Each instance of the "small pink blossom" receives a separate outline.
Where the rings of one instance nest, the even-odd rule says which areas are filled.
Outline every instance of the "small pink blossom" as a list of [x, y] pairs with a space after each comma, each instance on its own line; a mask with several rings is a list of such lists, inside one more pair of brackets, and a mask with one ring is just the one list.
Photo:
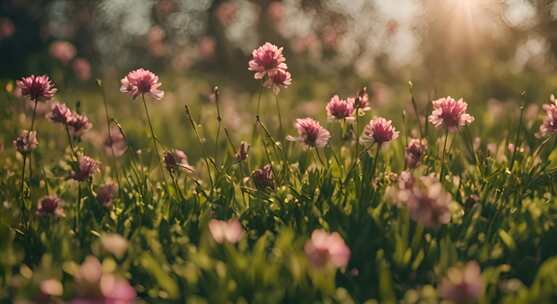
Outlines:
[[166, 151], [163, 156], [163, 159], [167, 169], [171, 172], [178, 170], [182, 170], [190, 173], [194, 171], [194, 168], [188, 163], [187, 156], [184, 152], [178, 149], [175, 149], [171, 151]]
[[360, 138], [360, 141], [365, 144], [370, 143], [368, 144], [376, 143], [379, 145], [395, 140], [399, 136], [399, 132], [395, 130], [391, 120], [387, 120], [381, 117], [373, 119], [366, 125], [362, 134]]
[[238, 8], [236, 3], [235, 3], [231, 1], [226, 1], [228, 2], [224, 2], [217, 7], [216, 14], [217, 18], [221, 24], [225, 26], [229, 25], [235, 20], [237, 13]]
[[99, 171], [99, 166], [97, 161], [88, 156], [81, 156], [78, 162], [78, 167], [76, 171], [72, 174], [72, 179], [73, 179], [77, 181], [84, 181], [92, 177], [95, 172]]
[[412, 168], [416, 168], [421, 161], [427, 149], [427, 139], [422, 139], [412, 138], [406, 147], [405, 152], [405, 159], [407, 167]]
[[232, 244], [236, 243], [242, 239], [244, 235], [244, 231], [240, 223], [237, 219], [231, 219], [227, 221], [222, 221], [214, 219], [209, 222], [209, 230], [211, 235], [216, 242], [220, 244], [224, 243], [228, 243]]
[[334, 95], [326, 106], [327, 117], [331, 120], [354, 120], [353, 114], [354, 110], [353, 99], [343, 100], [345, 99], [340, 99], [338, 95]]
[[127, 144], [124, 136], [120, 130], [115, 127], [110, 127], [110, 134], [106, 136], [106, 137], [103, 143], [105, 151], [108, 155], [112, 155], [113, 152], [116, 157], [122, 156], [127, 150]]
[[274, 188], [273, 172], [272, 167], [270, 164], [268, 164], [259, 169], [254, 170], [251, 175], [251, 178], [256, 188], [262, 190], [268, 188]]
[[72, 66], [73, 70], [77, 78], [82, 81], [86, 81], [90, 79], [91, 77], [91, 65], [88, 60], [87, 60], [83, 58], [77, 58], [73, 61]]
[[439, 287], [439, 293], [443, 299], [458, 303], [471, 303], [475, 302], [483, 295], [484, 289], [484, 282], [481, 276], [481, 269], [477, 262], [473, 261], [463, 265], [452, 267], [448, 270], [447, 276], [443, 279]]
[[74, 115], [70, 108], [65, 105], [66, 104], [60, 103], [54, 103], [49, 114], [47, 114], [47, 118], [56, 123], [60, 123], [66, 125], [73, 119]]
[[92, 124], [88, 118], [87, 116], [74, 113], [71, 118], [68, 122], [68, 125], [72, 134], [74, 137], [78, 137], [82, 135], [82, 134], [92, 128]]
[[275, 95], [279, 93], [281, 88], [286, 88], [292, 84], [291, 74], [286, 70], [281, 69], [277, 69], [272, 71], [268, 72], [268, 79], [263, 83], [264, 87], [271, 88]]
[[352, 98], [353, 102], [353, 107], [359, 111], [360, 113], [358, 114], [362, 114], [366, 111], [368, 111], [372, 108], [369, 107], [369, 96], [367, 92], [367, 87], [363, 87], [358, 93], [356, 97]]
[[49, 51], [51, 56], [59, 61], [64, 64], [68, 64], [75, 56], [77, 52], [75, 46], [71, 43], [67, 41], [56, 41], [51, 44]]
[[542, 106], [545, 111], [546, 115], [540, 127], [539, 131], [536, 135], [541, 138], [541, 137], [545, 137], [552, 134], [557, 134], [557, 99], [552, 94], [550, 98], [550, 103]]
[[306, 255], [313, 266], [320, 268], [329, 265], [340, 268], [344, 268], [348, 263], [351, 254], [350, 250], [342, 238], [337, 232], [330, 234], [323, 230], [317, 229], [312, 232], [311, 239], [306, 242], [304, 249]]
[[65, 216], [64, 211], [62, 207], [62, 200], [55, 196], [45, 196], [39, 200], [36, 213], [40, 216], [46, 216], [63, 217]]
[[109, 233], [107, 234], [103, 234], [100, 239], [102, 245], [105, 250], [113, 254], [117, 257], [122, 257], [126, 253], [128, 246], [128, 242], [125, 238], [118, 234], [114, 233]]
[[40, 76], [30, 75], [32, 76], [25, 77], [21, 79], [16, 82], [17, 86], [21, 91], [21, 95], [27, 97], [33, 101], [45, 101], [51, 99], [57, 91], [49, 77], [45, 75]]
[[246, 142], [242, 141], [238, 150], [235, 155], [236, 160], [240, 162], [245, 160], [247, 159], [250, 147], [250, 145]]
[[287, 139], [291, 141], [298, 141], [302, 143], [306, 148], [312, 147], [321, 148], [326, 146], [331, 136], [328, 130], [324, 128], [316, 121], [310, 118], [304, 118], [302, 119], [297, 119], [295, 125], [298, 133], [298, 137], [288, 136]]
[[277, 70], [286, 70], [287, 66], [285, 62], [285, 58], [282, 53], [283, 49], [282, 47], [280, 48], [268, 42], [265, 43], [265, 44], [256, 49], [252, 53], [252, 60], [249, 61], [249, 70], [256, 73], [254, 74], [255, 79], [262, 79], [270, 72]]
[[157, 100], [161, 100], [164, 96], [164, 92], [158, 88], [163, 84], [159, 81], [159, 77], [150, 71], [141, 68], [130, 72], [129, 71], [128, 75], [121, 80], [121, 85], [120, 92], [128, 94], [134, 99], [141, 95], [149, 94], [153, 98]]
[[103, 206], [107, 208], [113, 207], [112, 206], [112, 202], [118, 190], [118, 185], [114, 183], [110, 182], [99, 187], [96, 192], [96, 198], [99, 203]]
[[205, 59], [210, 59], [214, 57], [215, 55], [216, 46], [216, 42], [214, 38], [210, 36], [205, 36], [200, 39], [198, 46], [198, 52], [200, 56], [201, 57]]
[[474, 121], [474, 117], [466, 113], [468, 105], [463, 99], [456, 100], [451, 97], [447, 97], [445, 98], [441, 98], [432, 102], [433, 106], [433, 110], [428, 119], [435, 127], [446, 127], [450, 132], [455, 132]]
[[42, 295], [45, 302], [50, 303], [48, 297], [57, 296], [62, 296], [63, 292], [63, 287], [62, 283], [58, 280], [51, 278], [41, 281], [39, 287], [41, 295]]
[[38, 147], [39, 142], [38, 144], [37, 132], [33, 131], [23, 130], [20, 134], [13, 142], [14, 146], [18, 152], [22, 154], [26, 154], [34, 150]]

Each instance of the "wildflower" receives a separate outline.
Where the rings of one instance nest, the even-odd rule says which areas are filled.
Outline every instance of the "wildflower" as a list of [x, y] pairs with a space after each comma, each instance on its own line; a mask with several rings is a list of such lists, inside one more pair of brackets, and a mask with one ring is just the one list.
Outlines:
[[161, 100], [164, 96], [164, 92], [158, 88], [162, 85], [159, 80], [159, 77], [150, 71], [141, 68], [130, 72], [121, 81], [121, 85], [120, 92], [128, 94], [134, 99], [141, 95], [149, 94], [153, 98], [157, 100]]
[[79, 159], [78, 164], [78, 170], [73, 173], [72, 178], [73, 179], [77, 181], [84, 181], [92, 177], [94, 173], [95, 173], [99, 170], [98, 163], [97, 161], [87, 156], [83, 156]]
[[425, 139], [421, 139], [411, 138], [405, 150], [405, 158], [407, 167], [412, 168], [416, 168], [419, 164], [424, 154], [427, 149], [427, 142]]
[[263, 167], [259, 169], [254, 170], [251, 175], [252, 180], [256, 188], [261, 190], [267, 188], [274, 188], [273, 176], [272, 165], [268, 164]]
[[268, 88], [272, 88], [274, 95], [278, 94], [281, 88], [287, 88], [292, 83], [291, 74], [286, 70], [281, 69], [278, 69], [268, 72], [268, 78], [263, 85]]
[[168, 171], [172, 172], [176, 170], [183, 170], [190, 173], [194, 171], [194, 168], [188, 163], [186, 154], [182, 151], [178, 149], [175, 149], [171, 151], [166, 151], [163, 156], [164, 162]]
[[105, 250], [113, 254], [117, 257], [122, 257], [125, 253], [128, 247], [128, 242], [125, 238], [118, 234], [114, 233], [107, 234], [103, 234], [100, 239], [102, 245]]
[[50, 279], [46, 279], [41, 281], [39, 285], [40, 292], [41, 296], [40, 298], [45, 302], [50, 303], [49, 298], [49, 297], [58, 296], [62, 296], [63, 292], [63, 286], [61, 282], [55, 279], [51, 278]]
[[209, 230], [211, 235], [216, 242], [220, 244], [224, 243], [228, 243], [232, 244], [236, 243], [242, 239], [244, 235], [244, 231], [240, 223], [237, 219], [231, 219], [227, 221], [222, 221], [214, 219], [209, 222]]
[[45, 75], [40, 76], [30, 75], [32, 76], [25, 77], [21, 79], [16, 82], [17, 86], [21, 91], [21, 96], [26, 96], [33, 101], [45, 101], [51, 99], [57, 91], [49, 77]]
[[295, 125], [298, 132], [299, 137], [288, 136], [287, 139], [291, 141], [298, 141], [302, 143], [306, 148], [310, 147], [314, 147], [319, 148], [326, 146], [331, 136], [328, 130], [324, 128], [316, 121], [310, 118], [306, 118], [302, 119], [297, 119]]
[[255, 72], [254, 79], [262, 79], [270, 72], [278, 70], [286, 70], [287, 66], [285, 62], [285, 58], [282, 53], [283, 49], [282, 47], [280, 48], [268, 42], [265, 43], [265, 44], [256, 49], [252, 53], [252, 60], [249, 61], [249, 70]]
[[102, 205], [107, 208], [109, 208], [112, 206], [112, 202], [116, 193], [118, 190], [118, 185], [114, 183], [110, 182], [99, 187], [96, 194], [97, 201]]
[[371, 110], [370, 109], [369, 105], [368, 107], [369, 97], [367, 91], [367, 87], [363, 87], [358, 93], [356, 97], [354, 98], [349, 98], [349, 100], [353, 100], [353, 106], [356, 110], [357, 108], [360, 113], [358, 114], [363, 114], [363, 112]]
[[240, 162], [241, 161], [243, 161], [247, 159], [250, 146], [249, 144], [243, 141], [242, 141], [238, 150], [235, 155], [236, 160]]
[[77, 137], [81, 136], [82, 134], [92, 128], [92, 124], [89, 120], [87, 116], [74, 113], [71, 118], [68, 122], [68, 125], [72, 134]]
[[38, 144], [37, 132], [33, 131], [23, 130], [20, 134], [13, 142], [14, 146], [15, 146], [16, 150], [22, 154], [24, 154], [28, 153], [37, 148]]
[[236, 18], [238, 7], [236, 3], [231, 1], [226, 1], [228, 2], [224, 2], [217, 7], [216, 14], [217, 18], [222, 25], [227, 26], [231, 24]]
[[471, 303], [476, 301], [483, 295], [484, 287], [484, 283], [481, 275], [481, 271], [479, 266], [475, 260], [464, 265], [452, 267], [448, 270], [447, 276], [443, 279], [439, 287], [439, 294], [445, 299], [457, 303]]
[[82, 81], [86, 81], [90, 79], [91, 77], [91, 65], [88, 60], [87, 60], [83, 58], [77, 58], [73, 61], [72, 66], [72, 68], [77, 78]]
[[64, 211], [62, 207], [62, 203], [61, 199], [55, 196], [45, 196], [39, 200], [36, 213], [40, 216], [48, 216], [63, 217], [65, 216]]
[[474, 117], [466, 113], [468, 105], [463, 99], [456, 100], [450, 97], [447, 97], [432, 101], [433, 110], [428, 119], [434, 126], [438, 128], [443, 126], [449, 130], [447, 131], [455, 132], [474, 121]]
[[104, 146], [106, 154], [110, 154], [114, 153], [114, 156], [117, 157], [122, 156], [127, 150], [127, 144], [124, 136], [121, 131], [117, 128], [110, 128], [110, 132], [107, 136], [104, 141]]
[[72, 111], [65, 104], [61, 103], [54, 103], [51, 109], [51, 111], [47, 116], [50, 120], [56, 123], [60, 123], [66, 125], [73, 119], [74, 115]]
[[317, 229], [312, 232], [311, 239], [306, 242], [304, 249], [306, 255], [313, 266], [320, 268], [327, 265], [333, 265], [331, 266], [342, 268], [346, 266], [349, 260], [351, 252], [340, 235], [337, 232], [330, 234], [323, 230]]
[[49, 51], [51, 56], [56, 59], [60, 61], [61, 63], [66, 64], [70, 62], [75, 56], [76, 54], [76, 50], [75, 46], [71, 43], [66, 41], [56, 41], [51, 44], [50, 47]]
[[536, 135], [539, 137], [544, 137], [553, 134], [557, 134], [557, 99], [552, 94], [550, 98], [550, 103], [542, 106], [545, 111], [546, 115], [539, 129], [539, 131]]
[[392, 124], [392, 120], [387, 120], [381, 117], [377, 117], [379, 118], [372, 119], [365, 127], [360, 139], [361, 143], [376, 143], [380, 145], [398, 138], [399, 132], [395, 130]]
[[350, 99], [346, 100], [340, 99], [338, 95], [334, 95], [326, 106], [327, 117], [331, 120], [354, 120], [353, 114], [354, 110], [354, 100]]

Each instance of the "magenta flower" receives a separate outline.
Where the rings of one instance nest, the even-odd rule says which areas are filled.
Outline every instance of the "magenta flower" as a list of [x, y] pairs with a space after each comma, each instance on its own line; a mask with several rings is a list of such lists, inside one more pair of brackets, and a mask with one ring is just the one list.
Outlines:
[[287, 70], [281, 69], [278, 69], [268, 72], [268, 79], [263, 83], [264, 87], [271, 88], [275, 95], [279, 93], [281, 88], [286, 88], [292, 84], [291, 74]]
[[256, 188], [262, 190], [268, 188], [274, 188], [273, 174], [272, 167], [269, 163], [263, 167], [259, 169], [254, 170], [251, 175], [251, 178]]
[[265, 75], [272, 71], [281, 70], [286, 70], [287, 66], [285, 62], [285, 58], [282, 53], [283, 49], [282, 47], [280, 48], [268, 42], [265, 43], [265, 44], [256, 49], [252, 53], [252, 60], [249, 61], [249, 70], [255, 72], [254, 79], [263, 79]]
[[20, 134], [13, 142], [14, 146], [15, 146], [16, 150], [22, 154], [26, 154], [37, 148], [38, 144], [37, 132], [33, 131], [23, 130]]
[[423, 156], [427, 149], [427, 139], [420, 139], [412, 138], [406, 147], [405, 152], [405, 158], [407, 167], [412, 168], [416, 168], [419, 164], [423, 157]]
[[188, 162], [186, 154], [182, 151], [178, 149], [175, 149], [171, 151], [166, 151], [163, 156], [164, 162], [168, 171], [173, 172], [176, 170], [182, 170], [190, 173], [194, 171], [194, 169]]
[[250, 147], [251, 146], [247, 143], [243, 141], [242, 141], [238, 150], [235, 155], [236, 160], [240, 162], [245, 160], [247, 159]]
[[98, 162], [90, 157], [86, 156], [81, 156], [78, 162], [78, 166], [77, 170], [73, 173], [71, 177], [75, 180], [78, 181], [83, 181], [87, 180], [92, 177], [94, 173], [96, 173], [99, 169], [99, 167]]
[[62, 207], [62, 200], [55, 196], [45, 196], [39, 200], [36, 213], [40, 216], [46, 216], [63, 217], [65, 216], [64, 211]]
[[433, 106], [433, 110], [428, 119], [436, 128], [445, 127], [448, 131], [455, 132], [474, 121], [474, 117], [466, 113], [468, 105], [463, 99], [456, 100], [451, 97], [447, 97], [445, 98], [441, 98], [432, 102]]
[[289, 136], [286, 138], [290, 141], [298, 141], [302, 143], [306, 148], [313, 147], [317, 148], [321, 148], [326, 146], [331, 136], [328, 130], [324, 128], [316, 121], [310, 118], [306, 118], [302, 119], [297, 119], [295, 125], [298, 133], [298, 137]]
[[112, 202], [118, 190], [118, 185], [114, 183], [110, 182], [101, 186], [97, 189], [96, 196], [97, 201], [102, 205], [107, 208], [113, 207], [112, 206]]
[[117, 128], [110, 128], [110, 134], [106, 136], [103, 144], [105, 149], [105, 153], [111, 155], [113, 152], [115, 157], [122, 156], [127, 150], [127, 144], [124, 136], [121, 131]]
[[477, 262], [471, 261], [464, 265], [456, 266], [449, 269], [446, 277], [442, 281], [439, 287], [439, 293], [443, 299], [458, 303], [471, 303], [475, 302], [483, 295], [484, 289], [484, 282], [481, 276], [481, 271]]
[[61, 63], [66, 64], [70, 62], [75, 56], [77, 52], [76, 53], [76, 49], [72, 43], [65, 41], [56, 41], [51, 44], [49, 49], [50, 55], [51, 56], [56, 59], [60, 61]]
[[68, 125], [73, 136], [78, 137], [82, 135], [85, 132], [92, 128], [92, 124], [88, 118], [87, 116], [74, 113], [71, 118], [68, 122]]
[[134, 99], [141, 95], [149, 94], [153, 98], [157, 100], [161, 100], [164, 96], [164, 92], [158, 88], [163, 84], [159, 81], [159, 77], [150, 71], [141, 68], [130, 72], [121, 81], [121, 85], [120, 92], [128, 94]]
[[61, 103], [54, 103], [52, 107], [51, 111], [47, 116], [50, 120], [56, 123], [60, 123], [66, 125], [74, 118], [74, 115], [72, 111], [65, 104]]
[[350, 98], [347, 100], [340, 99], [338, 95], [334, 95], [326, 106], [327, 115], [330, 120], [354, 120], [353, 114], [354, 110], [354, 100]]
[[311, 239], [306, 242], [304, 249], [306, 255], [313, 266], [320, 268], [329, 265], [340, 268], [344, 268], [348, 263], [351, 254], [350, 250], [342, 238], [337, 232], [330, 234], [323, 230], [317, 229], [312, 232]]
[[545, 111], [546, 115], [540, 127], [539, 131], [536, 135], [539, 137], [545, 137], [552, 134], [557, 134], [557, 99], [552, 94], [550, 98], [550, 103], [542, 106]]
[[379, 145], [389, 142], [399, 137], [399, 132], [395, 130], [391, 120], [387, 120], [381, 117], [373, 119], [366, 125], [360, 138], [360, 141], [365, 144], [367, 143], [371, 144], [376, 143]]
[[21, 96], [26, 96], [33, 101], [45, 101], [51, 99], [57, 91], [49, 77], [45, 75], [40, 76], [30, 75], [32, 76], [25, 77], [21, 79], [16, 82], [17, 86], [21, 91]]
[[237, 219], [231, 219], [227, 221], [222, 221], [214, 219], [209, 222], [209, 231], [214, 240], [218, 243], [221, 244], [226, 242], [232, 244], [236, 243], [242, 239], [244, 235], [244, 231], [240, 223]]

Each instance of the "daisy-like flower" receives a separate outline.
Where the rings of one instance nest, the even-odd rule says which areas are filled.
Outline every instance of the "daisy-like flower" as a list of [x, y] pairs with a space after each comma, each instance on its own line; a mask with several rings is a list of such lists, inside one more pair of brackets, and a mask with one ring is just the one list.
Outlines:
[[51, 109], [51, 111], [47, 116], [50, 120], [56, 123], [60, 123], [66, 125], [73, 119], [74, 115], [74, 114], [70, 109], [69, 107], [62, 103], [54, 103]]
[[330, 100], [326, 106], [327, 117], [331, 120], [350, 120], [348, 121], [354, 120], [353, 114], [354, 110], [354, 99], [350, 98], [348, 100], [340, 99], [338, 95], [334, 95]]
[[50, 99], [56, 94], [57, 90], [54, 86], [53, 82], [45, 75], [40, 76], [30, 75], [32, 76], [25, 77], [17, 81], [16, 83], [21, 92], [21, 95], [27, 97], [33, 101], [45, 101]]
[[92, 124], [88, 118], [87, 116], [74, 113], [71, 118], [68, 122], [68, 125], [73, 136], [79, 137], [80, 136], [85, 132], [92, 128]]
[[236, 243], [242, 239], [244, 235], [244, 231], [240, 223], [237, 219], [231, 219], [227, 221], [222, 221], [214, 219], [209, 222], [209, 231], [214, 240], [218, 243], [221, 244], [226, 242], [232, 244]]
[[62, 207], [62, 200], [55, 196], [45, 196], [39, 200], [36, 213], [40, 216], [46, 216], [63, 217], [65, 216], [64, 211]]
[[346, 267], [351, 254], [350, 250], [342, 238], [337, 232], [330, 234], [323, 230], [317, 229], [312, 232], [311, 239], [305, 243], [304, 250], [307, 257], [313, 266], [320, 268], [328, 265], [340, 268]]
[[412, 138], [406, 147], [405, 152], [405, 159], [407, 167], [412, 168], [416, 168], [419, 164], [424, 154], [427, 149], [427, 139], [422, 139]]
[[245, 160], [247, 159], [250, 147], [251, 146], [247, 143], [243, 141], [242, 141], [238, 150], [235, 155], [236, 160], [240, 162]]
[[38, 144], [37, 132], [33, 131], [23, 130], [20, 134], [13, 142], [14, 146], [15, 146], [16, 150], [22, 154], [26, 154], [37, 148]]
[[107, 208], [109, 208], [112, 206], [112, 202], [118, 190], [118, 185], [114, 183], [110, 182], [99, 187], [96, 192], [96, 198], [98, 202], [102, 205]]
[[545, 111], [546, 115], [540, 127], [539, 131], [536, 135], [541, 138], [541, 137], [545, 137], [552, 134], [557, 134], [557, 99], [552, 94], [550, 98], [550, 103], [542, 106]]
[[279, 93], [281, 88], [287, 88], [292, 82], [291, 74], [287, 70], [281, 69], [278, 69], [268, 72], [268, 79], [263, 83], [264, 87], [271, 88], [275, 95]]
[[462, 98], [456, 100], [451, 97], [436, 99], [432, 102], [433, 106], [433, 110], [428, 119], [436, 128], [445, 127], [451, 132], [455, 132], [474, 121], [474, 117], [467, 113], [466, 113], [468, 105]]
[[477, 262], [471, 261], [464, 265], [456, 266], [449, 269], [446, 277], [442, 281], [439, 287], [439, 293], [443, 299], [458, 303], [474, 303], [483, 295], [484, 289], [484, 282], [481, 275], [481, 270]]
[[273, 174], [272, 167], [269, 163], [263, 167], [259, 169], [254, 170], [251, 175], [251, 178], [256, 188], [262, 190], [268, 188], [274, 188]]
[[164, 92], [158, 88], [163, 84], [159, 81], [159, 77], [150, 71], [141, 68], [130, 72], [121, 80], [121, 85], [120, 92], [128, 94], [134, 99], [141, 95], [149, 94], [153, 98], [157, 100], [161, 100], [164, 96]]
[[84, 181], [92, 177], [94, 173], [96, 173], [99, 169], [99, 165], [97, 161], [88, 156], [82, 156], [79, 160], [77, 170], [73, 173], [71, 177], [75, 180], [78, 181]]
[[379, 145], [389, 142], [399, 137], [399, 132], [395, 130], [391, 120], [387, 120], [381, 117], [376, 117], [378, 118], [373, 119], [366, 125], [360, 138], [360, 141], [365, 144], [369, 144], [376, 143]]
[[252, 60], [249, 61], [249, 71], [255, 72], [254, 79], [263, 79], [265, 75], [272, 71], [279, 70], [286, 70], [287, 66], [285, 62], [285, 58], [282, 53], [283, 49], [282, 47], [278, 48], [278, 47], [268, 42], [265, 43], [265, 44], [256, 49], [252, 53]]
[[331, 136], [328, 130], [324, 128], [316, 121], [310, 118], [305, 118], [301, 119], [297, 119], [295, 125], [296, 130], [297, 128], [298, 135], [297, 137], [289, 136], [286, 138], [290, 141], [298, 141], [302, 143], [306, 148], [313, 147], [317, 148], [321, 148], [326, 146]]
[[178, 149], [175, 149], [171, 151], [166, 151], [163, 156], [164, 163], [168, 171], [173, 172], [176, 170], [183, 170], [190, 173], [194, 171], [194, 169], [188, 162], [186, 154], [182, 151]]

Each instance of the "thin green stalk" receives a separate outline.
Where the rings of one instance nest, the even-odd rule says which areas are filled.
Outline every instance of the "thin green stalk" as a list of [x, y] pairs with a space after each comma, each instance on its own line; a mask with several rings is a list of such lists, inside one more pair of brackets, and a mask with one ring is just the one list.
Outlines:
[[158, 164], [162, 176], [166, 184], [166, 178], [161, 161], [161, 156], [158, 147], [157, 142], [157, 138], [155, 135], [154, 128], [153, 128], [150, 116], [145, 98], [143, 94], [142, 95], [142, 99], [147, 119], [153, 143], [154, 149], [155, 151]]
[[442, 153], [441, 167], [440, 174], [440, 180], [444, 180], [444, 173], [445, 157], [446, 147], [449, 133], [448, 128], [446, 128], [445, 135], [444, 143]]
[[[110, 131], [110, 119], [108, 109], [108, 105], [107, 101], [106, 94], [103, 87], [102, 86], [102, 82], [101, 80], [97, 80], [97, 84], [102, 93], [103, 102], [106, 122], [107, 132], [109, 140], [112, 157], [111, 162], [112, 160], [112, 165], [114, 169], [114, 173], [117, 181], [120, 186], [121, 182], [120, 184], [120, 178], [119, 171], [117, 166], [115, 154], [113, 144], [113, 140], [112, 135]], [[121, 187], [118, 188], [121, 189]]]
[[[205, 151], [203, 142], [199, 133], [197, 129], [197, 125], [194, 120], [188, 105], [186, 103], [185, 107], [186, 115], [193, 129], [202, 151], [205, 156], [205, 152]], [[212, 190], [214, 188], [214, 184], [208, 159], [205, 157], [203, 159], [206, 165], [207, 169], [207, 172], [209, 179]]]

